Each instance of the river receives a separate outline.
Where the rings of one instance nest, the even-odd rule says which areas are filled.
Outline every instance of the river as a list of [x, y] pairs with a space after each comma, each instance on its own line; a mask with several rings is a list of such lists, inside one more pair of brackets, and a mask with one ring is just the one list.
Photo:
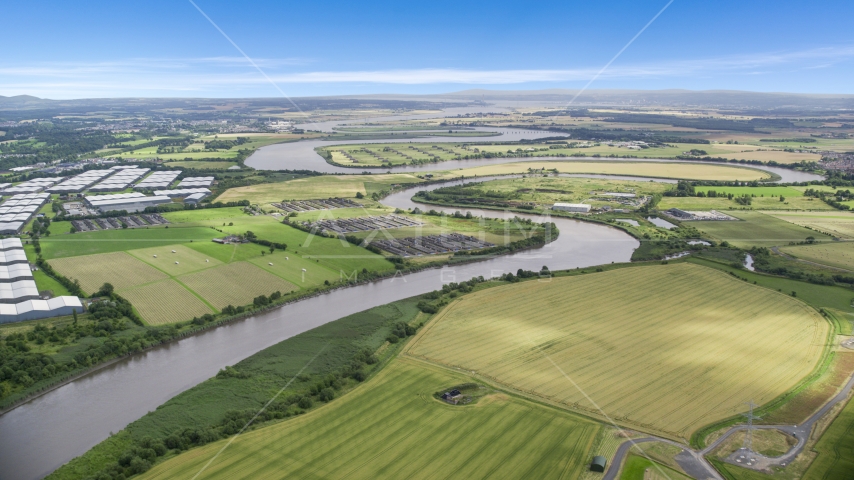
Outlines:
[[[133, 356], [62, 387], [17, 408], [0, 417], [0, 479], [28, 479], [41, 478], [72, 458], [81, 454], [107, 437], [179, 393], [213, 376], [220, 369], [296, 334], [359, 311], [440, 288], [443, 282], [460, 281], [481, 275], [488, 277], [523, 269], [538, 270], [545, 264], [551, 269], [565, 269], [628, 261], [638, 242], [620, 230], [601, 225], [560, 218], [553, 218], [560, 231], [558, 239], [540, 249], [466, 265], [424, 271], [365, 285], [342, 289], [261, 314]], [[417, 191], [438, 188], [440, 184], [400, 192], [385, 198], [384, 203], [392, 207], [407, 208], [414, 206], [410, 199]], [[502, 212], [466, 209], [474, 214], [500, 218]], [[542, 216], [517, 214], [521, 217], [542, 221]]]
[[495, 132], [499, 135], [488, 137], [431, 137], [383, 140], [309, 140], [276, 144], [260, 148], [245, 161], [246, 165], [259, 170], [310, 170], [332, 174], [358, 174], [364, 171], [379, 173], [412, 173], [442, 170], [452, 170], [507, 163], [555, 161], [566, 162], [574, 161], [621, 162], [631, 161], [640, 162], [673, 163], [671, 162], [722, 165], [763, 170], [778, 175], [780, 183], [801, 182], [824, 179], [820, 175], [778, 167], [760, 166], [681, 160], [646, 158], [620, 158], [538, 157], [456, 160], [420, 165], [409, 165], [386, 168], [360, 168], [342, 167], [328, 163], [314, 151], [317, 147], [347, 144], [392, 143], [433, 143], [444, 142], [513, 141], [566, 136], [565, 134], [535, 130], [526, 130], [503, 128], [473, 127], [479, 131]]
[[[519, 269], [538, 270], [544, 265], [556, 270], [628, 261], [639, 243], [621, 230], [602, 225], [554, 217], [561, 234], [557, 240], [539, 249], [471, 264], [419, 272], [359, 286], [341, 289], [241, 320], [125, 359], [52, 391], [0, 416], [0, 479], [29, 480], [43, 477], [179, 393], [215, 375], [218, 370], [292, 336], [353, 313], [439, 288], [445, 282], [462, 281], [480, 275], [488, 277]], [[246, 164], [263, 169], [308, 169], [332, 173], [357, 173], [352, 170], [329, 165], [313, 151], [315, 146], [331, 142], [308, 141], [265, 146], [249, 158]], [[544, 159], [483, 159], [414, 167], [395, 168], [396, 172], [458, 168], [489, 164], [524, 161], [540, 161]], [[417, 191], [434, 189], [445, 184], [419, 187], [394, 194], [383, 200], [386, 205], [406, 209], [414, 206], [410, 199]], [[502, 132], [501, 140], [555, 136], [552, 132], [528, 131], [513, 129], [489, 129]], [[781, 175], [784, 181], [801, 181], [793, 178], [806, 178], [802, 172], [762, 167]], [[489, 217], [502, 216], [501, 212], [458, 209]], [[436, 142], [444, 139], [433, 137], [400, 141]], [[544, 216], [515, 214], [521, 217], [543, 222]], [[460, 141], [465, 139], [451, 137], [444, 140]]]

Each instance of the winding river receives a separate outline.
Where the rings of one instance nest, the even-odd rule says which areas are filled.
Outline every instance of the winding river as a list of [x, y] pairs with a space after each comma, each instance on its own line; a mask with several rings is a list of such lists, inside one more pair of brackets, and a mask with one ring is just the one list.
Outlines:
[[[0, 416], [0, 479], [32, 479], [41, 478], [179, 393], [213, 376], [220, 369], [292, 336], [353, 313], [439, 288], [445, 282], [462, 281], [480, 275], [489, 277], [520, 269], [538, 270], [545, 264], [551, 269], [565, 269], [628, 261], [639, 242], [619, 229], [562, 218], [551, 218], [561, 231], [558, 239], [539, 249], [471, 264], [419, 272], [359, 286], [341, 289], [241, 320], [122, 360], [52, 391]], [[246, 162], [256, 168], [309, 169], [335, 173], [354, 173], [352, 169], [343, 169], [328, 164], [314, 152], [316, 140], [264, 147]], [[406, 209], [415, 205], [410, 199], [416, 192], [438, 188], [434, 185], [418, 187], [394, 194], [382, 201], [387, 205]], [[502, 140], [555, 135], [550, 132], [528, 132], [509, 129], [502, 132]], [[763, 168], [781, 175], [785, 181], [792, 181], [800, 172]], [[501, 212], [468, 209], [475, 215], [499, 217]], [[540, 222], [546, 219], [537, 214], [514, 214]], [[427, 167], [427, 169], [453, 168], [454, 161]], [[517, 162], [524, 159], [492, 159], [484, 163]], [[442, 141], [438, 137], [404, 140], [429, 142]], [[481, 160], [469, 160], [464, 166], [476, 166]], [[393, 171], [417, 171], [420, 167], [406, 168]], [[452, 213], [457, 208], [443, 209]]]

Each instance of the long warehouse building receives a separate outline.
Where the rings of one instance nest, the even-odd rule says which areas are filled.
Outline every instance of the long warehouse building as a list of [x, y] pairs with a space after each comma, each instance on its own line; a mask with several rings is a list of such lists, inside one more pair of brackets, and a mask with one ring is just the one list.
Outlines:
[[91, 208], [96, 208], [102, 212], [113, 211], [125, 211], [132, 213], [143, 211], [145, 208], [165, 204], [172, 203], [172, 199], [167, 196], [146, 196], [141, 193], [135, 192], [133, 193], [127, 193], [111, 195], [106, 195], [88, 196], [84, 198], [86, 202]]
[[0, 239], [0, 323], [7, 323], [66, 315], [72, 315], [74, 311], [83, 313], [83, 305], [78, 297], [70, 296], [64, 296], [47, 299], [41, 298], [21, 242], [19, 238]]

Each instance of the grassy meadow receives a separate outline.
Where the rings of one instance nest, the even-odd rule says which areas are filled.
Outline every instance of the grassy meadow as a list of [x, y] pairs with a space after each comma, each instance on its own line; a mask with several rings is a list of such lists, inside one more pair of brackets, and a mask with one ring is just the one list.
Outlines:
[[831, 424], [813, 448], [819, 454], [806, 472], [803, 478], [808, 479], [819, 479], [823, 480], [842, 479], [854, 472], [854, 402], [849, 401], [848, 403]]
[[779, 219], [773, 216], [757, 212], [739, 210], [726, 213], [737, 218], [742, 221], [692, 221], [688, 223], [692, 226], [708, 234], [718, 241], [726, 241], [735, 246], [741, 248], [782, 246], [794, 242], [803, 242], [808, 237], [812, 237], [819, 241], [831, 241], [830, 236]]
[[[438, 189], [428, 193], [424, 199], [429, 202], [455, 204], [470, 203], [474, 206], [485, 206], [493, 208], [514, 207], [533, 204], [542, 207], [550, 208], [554, 202], [581, 203], [591, 204], [595, 208], [606, 206], [614, 208], [632, 209], [640, 205], [636, 203], [642, 197], [662, 193], [672, 187], [668, 184], [649, 181], [632, 181], [613, 179], [546, 177], [533, 175], [525, 178], [515, 178], [501, 179], [467, 185], [463, 187], [458, 186]], [[637, 195], [638, 199], [609, 197], [604, 196], [605, 193], [628, 193]]]
[[[718, 271], [687, 264], [624, 269], [495, 288], [467, 296], [444, 309], [413, 341], [405, 353], [420, 359], [470, 371], [514, 390], [599, 417], [600, 411], [588, 402], [588, 397], [618, 422], [685, 440], [700, 426], [740, 413], [745, 398], [763, 404], [786, 392], [812, 371], [821, 356], [830, 326], [816, 311], [783, 294], [746, 284]], [[552, 361], [572, 380], [567, 381]], [[751, 358], [751, 370], [742, 367]]]
[[662, 210], [677, 208], [685, 210], [698, 210], [702, 211], [715, 210], [723, 211], [728, 210], [754, 210], [795, 211], [825, 211], [829, 213], [838, 211], [818, 198], [799, 196], [783, 196], [784, 201], [780, 202], [780, 196], [759, 195], [751, 199], [751, 205], [745, 206], [737, 203], [735, 199], [731, 200], [726, 197], [664, 197], [657, 207]]
[[217, 200], [225, 202], [246, 199], [253, 203], [266, 204], [288, 200], [320, 199], [334, 197], [340, 197], [353, 198], [358, 193], [369, 195], [375, 192], [388, 189], [393, 185], [418, 183], [423, 181], [412, 174], [374, 174], [372, 175], [341, 175], [337, 176], [329, 175], [301, 178], [279, 183], [270, 183], [232, 188], [220, 195]]
[[847, 240], [854, 240], [854, 214], [836, 210], [828, 212], [768, 212], [768, 214], [780, 219], [794, 224], [812, 229], [839, 238]]
[[[369, 382], [337, 401], [298, 418], [243, 434], [235, 439], [200, 475], [199, 479], [280, 478], [343, 478], [354, 479], [393, 478], [482, 477], [492, 474], [504, 478], [576, 478], [586, 466], [588, 451], [600, 425], [563, 412], [498, 393], [487, 396], [472, 406], [453, 406], [432, 398], [434, 392], [471, 381], [468, 376], [406, 359], [396, 359]], [[156, 466], [139, 478], [156, 479], [191, 477], [201, 470], [228, 441], [224, 440], [189, 451]]]
[[854, 271], [854, 243], [850, 242], [831, 242], [812, 245], [793, 246], [781, 248], [782, 252], [800, 259], [834, 267]]

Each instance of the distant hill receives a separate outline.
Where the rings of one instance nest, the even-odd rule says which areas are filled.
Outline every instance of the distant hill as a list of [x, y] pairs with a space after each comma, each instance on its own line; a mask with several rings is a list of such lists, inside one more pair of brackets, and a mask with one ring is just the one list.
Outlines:
[[28, 106], [42, 104], [48, 104], [52, 102], [52, 100], [42, 99], [34, 96], [26, 95], [9, 96], [9, 97], [0, 95], [0, 106]]
[[[331, 109], [376, 107], [394, 109], [404, 108], [422, 109], [458, 107], [484, 103], [503, 107], [538, 106], [565, 108], [579, 91], [570, 89], [507, 90], [471, 89], [438, 94], [373, 94], [283, 98], [108, 98], [51, 100], [28, 95], [0, 96], [0, 112], [5, 112], [0, 118], [28, 118], [27, 115], [45, 116], [79, 114], [94, 111], [112, 110], [120, 114], [138, 114], [157, 109], [182, 109], [240, 103], [239, 111], [246, 114], [261, 108], [280, 107], [284, 110], [292, 110], [291, 100], [299, 104], [301, 109]], [[591, 106], [643, 107], [654, 106], [697, 108], [714, 108], [732, 111], [796, 115], [813, 112], [819, 113], [829, 110], [854, 110], [854, 94], [814, 94], [775, 92], [756, 92], [729, 90], [715, 90], [697, 91], [677, 89], [659, 90], [619, 90], [591, 89], [584, 92], [573, 101], [572, 108]]]

